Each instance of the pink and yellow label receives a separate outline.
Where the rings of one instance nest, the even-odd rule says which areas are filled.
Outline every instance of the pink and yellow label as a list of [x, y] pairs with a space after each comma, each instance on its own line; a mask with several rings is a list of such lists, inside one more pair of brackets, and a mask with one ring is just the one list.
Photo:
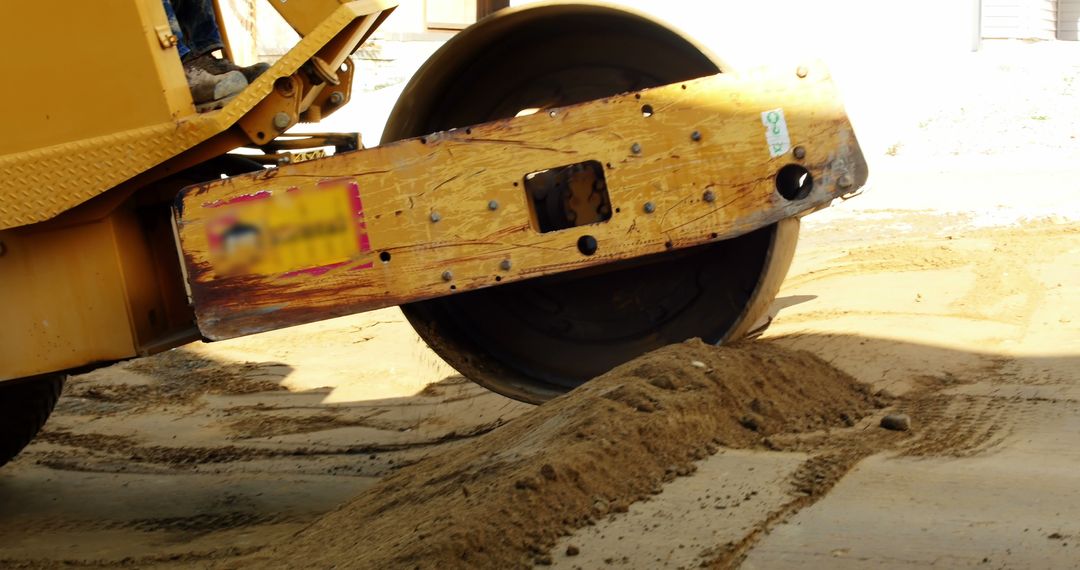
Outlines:
[[310, 188], [291, 188], [283, 192], [263, 191], [202, 205], [215, 211], [206, 225], [210, 257], [214, 270], [221, 275], [253, 274], [272, 275], [320, 274], [363, 257], [370, 247], [358, 185], [353, 179], [323, 181]]

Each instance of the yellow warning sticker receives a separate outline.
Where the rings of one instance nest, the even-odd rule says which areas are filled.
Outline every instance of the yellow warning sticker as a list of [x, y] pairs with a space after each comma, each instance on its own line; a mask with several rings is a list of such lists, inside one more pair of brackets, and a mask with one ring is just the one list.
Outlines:
[[358, 185], [354, 179], [323, 181], [309, 188], [291, 188], [283, 192], [263, 191], [202, 205], [215, 210], [207, 225], [207, 235], [211, 262], [216, 272], [223, 275], [252, 274], [317, 275], [356, 260], [371, 249], [366, 227]]

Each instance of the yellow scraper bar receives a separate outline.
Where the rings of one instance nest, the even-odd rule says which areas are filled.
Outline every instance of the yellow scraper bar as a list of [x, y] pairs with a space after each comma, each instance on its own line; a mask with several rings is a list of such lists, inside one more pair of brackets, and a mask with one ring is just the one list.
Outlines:
[[[828, 204], [834, 198], [857, 190], [866, 180], [867, 167], [833, 84], [824, 67], [817, 64], [784, 71], [757, 71], [742, 75], [722, 74], [441, 133], [187, 188], [178, 201], [175, 221], [200, 329], [207, 338], [220, 339], [643, 256], [730, 238]], [[568, 187], [569, 226], [546, 223], [536, 181]]]

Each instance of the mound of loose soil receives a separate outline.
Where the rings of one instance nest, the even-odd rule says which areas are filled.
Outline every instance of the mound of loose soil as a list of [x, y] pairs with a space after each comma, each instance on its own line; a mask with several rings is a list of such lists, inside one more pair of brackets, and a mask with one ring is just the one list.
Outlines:
[[695, 340], [663, 348], [619, 367], [567, 395], [539, 407], [466, 446], [459, 446], [398, 471], [283, 545], [270, 548], [243, 562], [296, 567], [426, 568], [480, 567], [505, 568], [528, 566], [561, 535], [659, 491], [663, 482], [692, 471], [694, 462], [721, 447], [753, 447], [770, 434], [810, 431], [847, 425], [873, 408], [874, 399], [866, 387], [813, 355], [762, 342], [733, 347], [714, 347]]

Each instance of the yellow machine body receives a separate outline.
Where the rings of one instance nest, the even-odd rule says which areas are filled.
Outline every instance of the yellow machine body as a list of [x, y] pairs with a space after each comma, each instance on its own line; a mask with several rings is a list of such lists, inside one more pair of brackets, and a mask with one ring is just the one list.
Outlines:
[[0, 22], [0, 73], [17, 83], [29, 84], [53, 76], [46, 88], [5, 90], [10, 112], [5, 136], [0, 139], [0, 292], [5, 326], [0, 329], [0, 381], [145, 354], [199, 338], [187, 306], [168, 219], [170, 200], [184, 184], [173, 175], [243, 145], [265, 145], [299, 121], [317, 121], [349, 102], [352, 72], [348, 58], [397, 4], [388, 0], [311, 0], [289, 3], [271, 2], [303, 39], [268, 71], [219, 110], [197, 114], [161, 0], [103, 0], [99, 2], [44, 1], [11, 3]]
[[[53, 89], [7, 90], [14, 124], [0, 144], [0, 287], [5, 326], [0, 328], [0, 381], [64, 371], [151, 353], [200, 338], [222, 339], [380, 307], [511, 287], [534, 278], [591, 272], [662, 256], [678, 256], [759, 233], [749, 282], [740, 284], [723, 340], [744, 335], [772, 301], [790, 261], [800, 216], [858, 189], [866, 179], [866, 165], [827, 71], [821, 65], [729, 75], [703, 55], [679, 77], [621, 88], [603, 87], [563, 103], [551, 100], [482, 116], [480, 120], [425, 130], [419, 111], [453, 90], [436, 88], [465, 72], [446, 60], [496, 57], [506, 38], [550, 37], [519, 27], [532, 21], [570, 37], [560, 18], [610, 21], [697, 54], [695, 45], [644, 16], [597, 5], [559, 4], [508, 10], [462, 33], [415, 76], [387, 129], [404, 141], [246, 174], [226, 152], [245, 145], [271, 152], [305, 147], [278, 137], [298, 122], [316, 122], [348, 102], [353, 69], [348, 57], [395, 7], [390, 0], [313, 0], [271, 3], [301, 36], [299, 43], [240, 94], [216, 111], [196, 113], [160, 0], [109, 0], [71, 3], [44, 0], [7, 6], [0, 28], [0, 50], [17, 56], [0, 61], [0, 75], [11, 78], [41, 78], [49, 68], [58, 78]], [[569, 190], [554, 223], [541, 198], [541, 184]], [[500, 391], [531, 402], [544, 399], [564, 388], [524, 390], [503, 386]], [[609, 40], [584, 28], [574, 58]], [[454, 343], [436, 338], [445, 331], [417, 327], [438, 352]], [[453, 363], [481, 383], [485, 373], [467, 358]], [[310, 147], [333, 138], [313, 136]]]

